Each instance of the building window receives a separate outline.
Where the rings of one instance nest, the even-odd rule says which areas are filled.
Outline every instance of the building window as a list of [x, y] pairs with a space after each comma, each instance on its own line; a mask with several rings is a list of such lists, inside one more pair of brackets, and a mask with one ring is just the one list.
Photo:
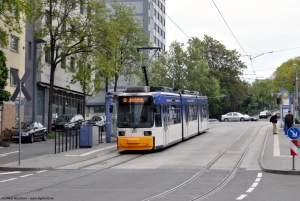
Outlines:
[[32, 52], [32, 43], [30, 42], [28, 42], [28, 59], [31, 60], [32, 54], [31, 56]]
[[75, 58], [73, 57], [71, 57], [70, 66], [72, 69], [75, 69]]
[[11, 51], [18, 52], [18, 46], [19, 38], [15, 36], [11, 35], [10, 47]]
[[[11, 73], [10, 76], [10, 85], [16, 86], [18, 83], [17, 82], [12, 75]], [[17, 75], [19, 75], [19, 70], [18, 69], [10, 68], [13, 69], [16, 71]]]

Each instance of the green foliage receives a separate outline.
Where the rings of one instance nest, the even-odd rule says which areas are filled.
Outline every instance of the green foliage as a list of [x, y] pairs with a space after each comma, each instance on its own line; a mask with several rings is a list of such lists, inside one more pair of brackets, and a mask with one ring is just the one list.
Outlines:
[[11, 137], [13, 133], [12, 129], [5, 128], [1, 133], [2, 137], [2, 140], [5, 141], [10, 141]]
[[277, 92], [279, 87], [282, 87], [290, 92], [292, 92], [295, 90], [296, 74], [296, 69], [298, 65], [298, 72], [300, 68], [300, 57], [296, 57], [291, 59], [290, 59], [282, 64], [281, 66], [277, 68], [273, 75], [274, 80], [274, 84], [277, 89], [276, 90]]
[[117, 85], [118, 80], [120, 75], [124, 75], [126, 81], [131, 81], [136, 73], [138, 73], [140, 65], [139, 64], [140, 59], [140, 55], [136, 48], [139, 47], [143, 47], [149, 44], [149, 38], [146, 34], [141, 25], [141, 23], [134, 15], [133, 9], [129, 7], [124, 4], [118, 3], [115, 1], [110, 4], [112, 11], [109, 17], [110, 22], [117, 24], [115, 27], [117, 34], [115, 35], [118, 39], [116, 43], [110, 48], [106, 52], [108, 59], [112, 59], [113, 62], [109, 62], [112, 64], [111, 68], [114, 68], [111, 72], [114, 77], [114, 82], [115, 84], [114, 91], [116, 91]]
[[3, 102], [4, 101], [8, 101], [11, 95], [8, 91], [4, 90], [5, 86], [7, 86], [7, 82], [9, 74], [8, 69], [6, 65], [6, 58], [4, 53], [1, 49], [0, 52], [0, 106]]
[[0, 3], [0, 19], [4, 24], [5, 28], [1, 27], [0, 28], [0, 45], [3, 47], [7, 47], [8, 43], [8, 37], [10, 32], [22, 33], [22, 31], [24, 27], [22, 23], [23, 22], [24, 24], [26, 17], [31, 20], [31, 12], [30, 5], [28, 0], [2, 0]]

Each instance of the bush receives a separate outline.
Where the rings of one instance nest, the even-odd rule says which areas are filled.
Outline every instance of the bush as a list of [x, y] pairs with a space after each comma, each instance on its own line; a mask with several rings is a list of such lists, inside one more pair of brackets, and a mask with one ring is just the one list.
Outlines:
[[13, 133], [14, 132], [10, 129], [6, 128], [6, 129], [2, 131], [2, 140], [5, 141], [10, 141], [11, 137]]

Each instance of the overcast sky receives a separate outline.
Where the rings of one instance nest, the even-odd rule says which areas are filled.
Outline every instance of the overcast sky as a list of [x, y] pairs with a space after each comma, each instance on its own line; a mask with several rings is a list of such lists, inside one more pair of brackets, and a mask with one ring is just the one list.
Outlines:
[[[300, 0], [210, 0], [166, 0], [166, 14], [184, 31], [182, 32], [166, 15], [166, 49], [168, 50], [170, 44], [175, 40], [186, 44], [189, 38], [186, 35], [190, 37], [197, 37], [202, 40], [205, 34], [224, 44], [227, 49], [231, 50], [235, 49], [242, 55], [248, 54], [254, 57], [260, 54], [265, 53], [265, 54], [256, 58], [252, 59], [253, 68], [256, 75], [254, 75], [249, 57], [245, 56], [240, 58], [248, 68], [244, 70], [244, 74], [250, 74], [243, 76], [246, 81], [253, 82], [255, 78], [262, 79], [270, 77], [275, 70], [284, 62], [296, 56], [300, 56]], [[238, 42], [237, 42], [224, 21], [223, 16]], [[218, 11], [218, 8], [222, 15]]]

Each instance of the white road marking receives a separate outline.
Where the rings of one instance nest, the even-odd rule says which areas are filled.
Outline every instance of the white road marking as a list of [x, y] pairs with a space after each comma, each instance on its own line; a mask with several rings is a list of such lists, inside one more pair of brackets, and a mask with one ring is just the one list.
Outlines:
[[254, 190], [254, 188], [250, 188], [245, 192], [250, 193]]
[[48, 170], [44, 170], [36, 172], [37, 173], [42, 173], [47, 171]]
[[252, 188], [257, 187], [258, 183], [259, 182], [254, 182], [251, 187], [254, 187]]
[[111, 146], [104, 148], [100, 149], [88, 152], [84, 154], [79, 155], [81, 156], [85, 156], [99, 151], [105, 150], [111, 148], [116, 147], [116, 145], [112, 146]]
[[18, 178], [14, 178], [10, 179], [1, 181], [0, 182], [5, 182], [17, 179]]
[[259, 182], [261, 179], [262, 178], [256, 178], [255, 182]]
[[258, 173], [258, 176], [257, 177], [261, 178], [262, 177], [262, 173]]
[[64, 155], [67, 156], [80, 156], [78, 155]]
[[22, 173], [19, 171], [13, 171], [15, 172], [10, 172], [0, 173], [0, 175], [11, 174]]
[[237, 200], [241, 200], [247, 196], [247, 195], [244, 194], [242, 195], [235, 199]]
[[23, 177], [21, 178], [26, 177], [33, 175], [34, 174], [28, 174], [26, 175], [21, 176], [19, 177]]
[[20, 151], [14, 151], [16, 152], [11, 152], [0, 154], [0, 157], [3, 157], [13, 153], [18, 153]]
[[280, 156], [280, 148], [278, 134], [273, 135], [274, 137], [274, 150], [273, 155], [276, 156]]

